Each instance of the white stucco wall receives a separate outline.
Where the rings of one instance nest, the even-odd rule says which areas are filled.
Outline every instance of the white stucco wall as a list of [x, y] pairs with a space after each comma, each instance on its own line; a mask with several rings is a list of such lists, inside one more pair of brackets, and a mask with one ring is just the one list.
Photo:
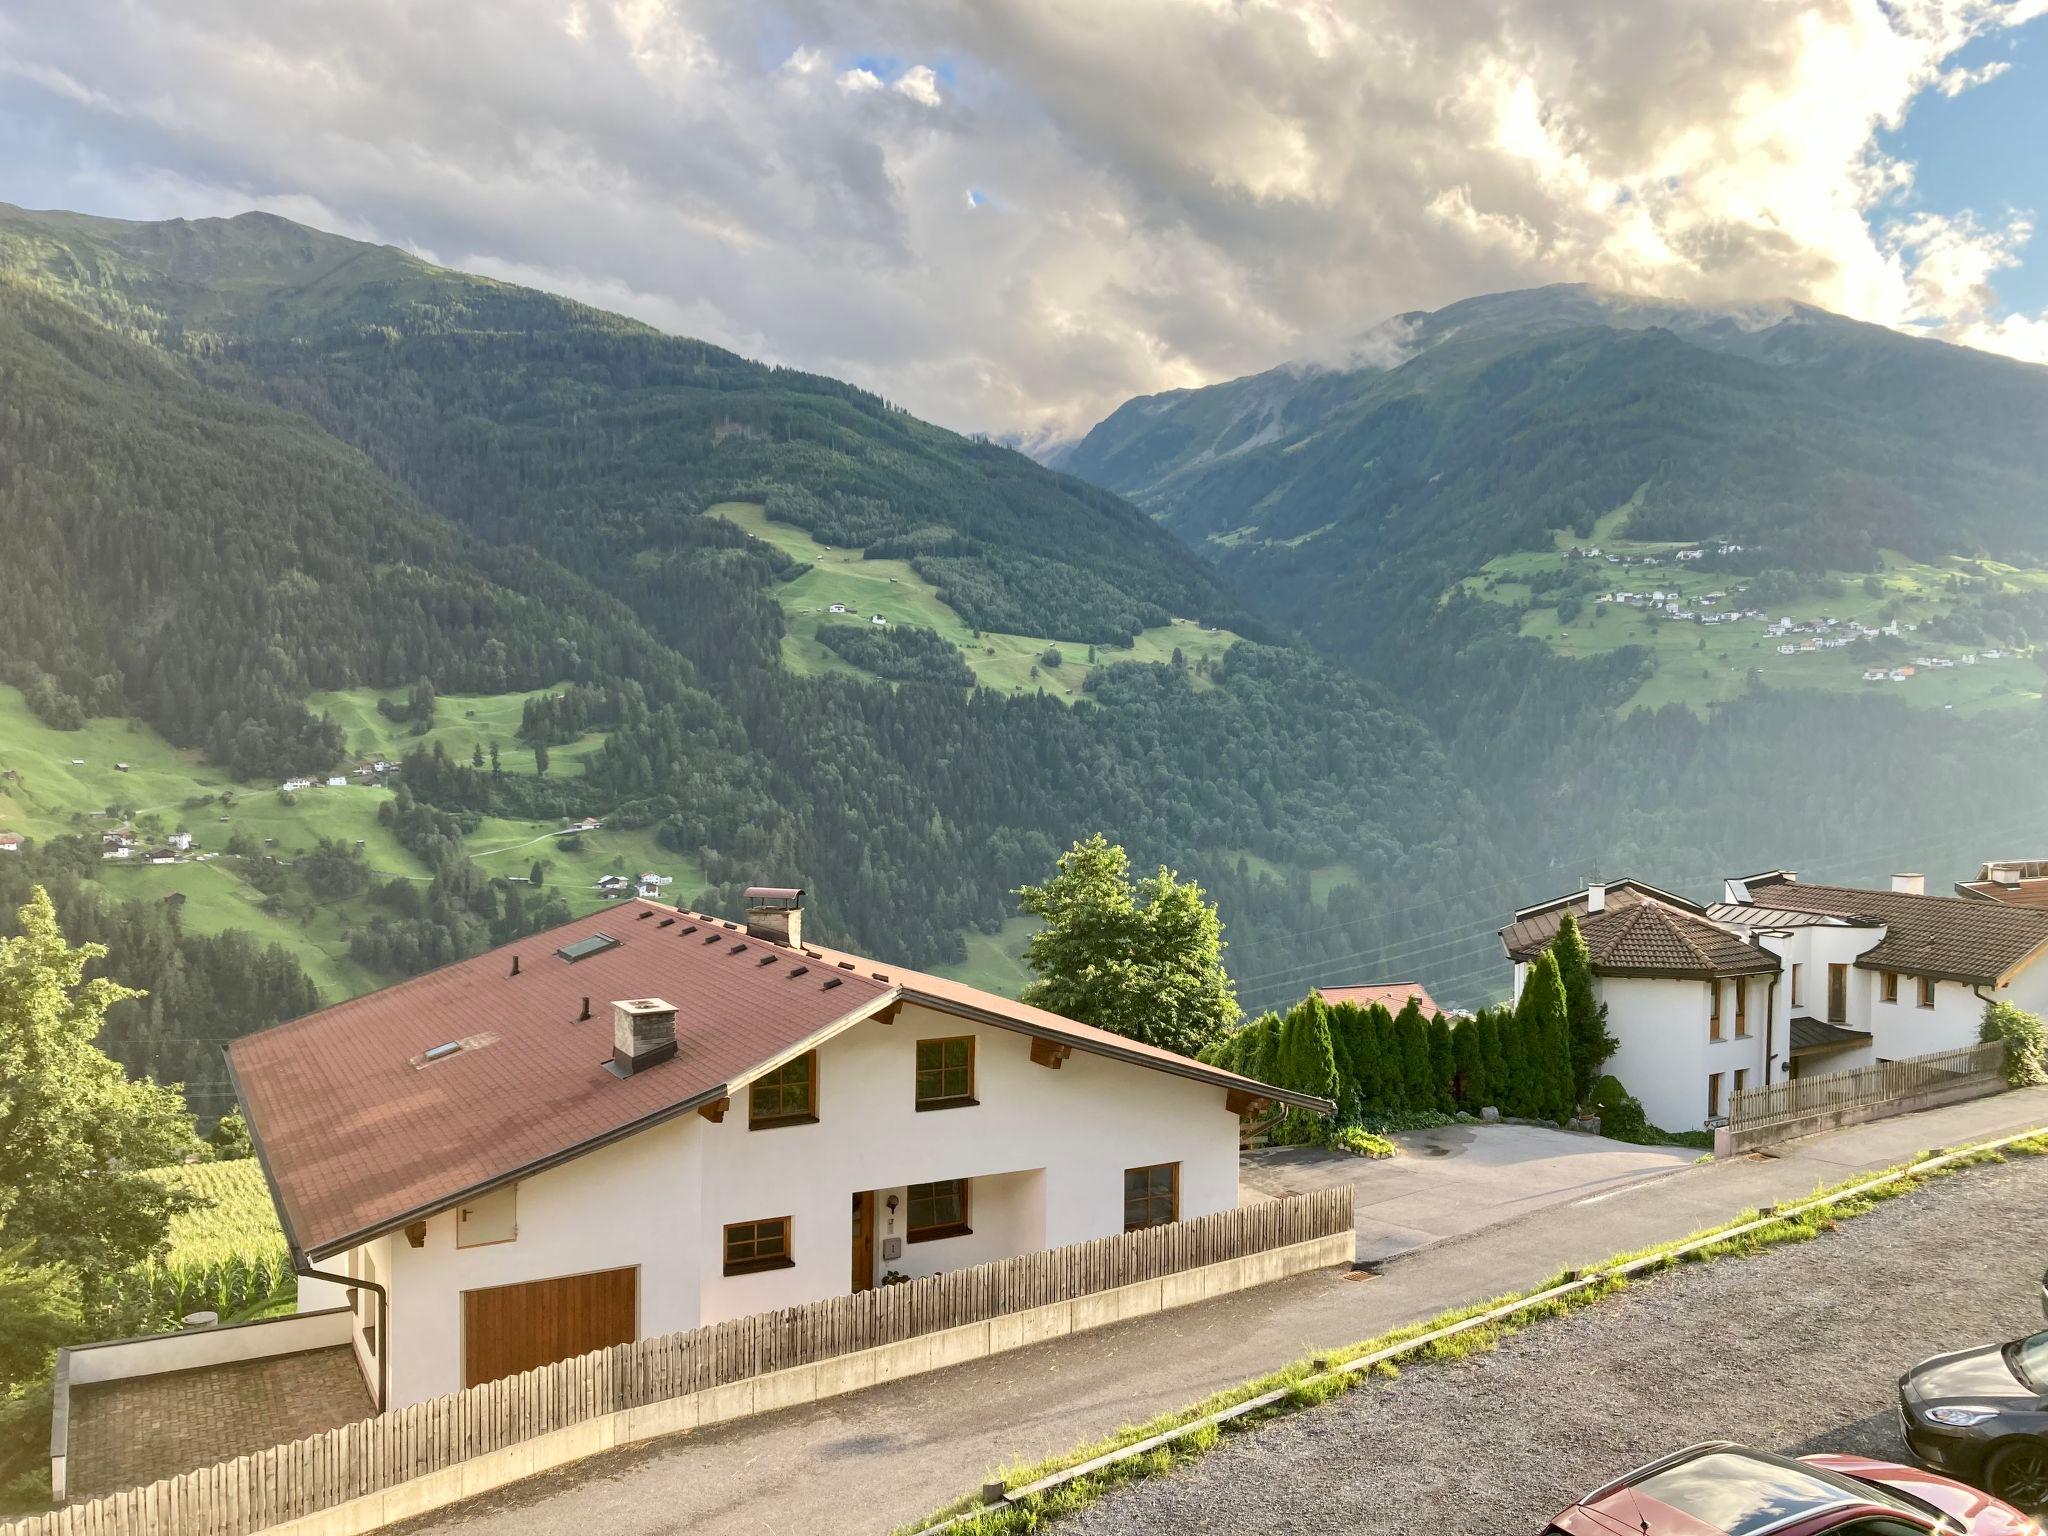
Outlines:
[[1726, 1114], [1738, 1070], [1748, 1071], [1751, 1086], [1763, 1083], [1764, 1035], [1768, 977], [1749, 978], [1749, 1036], [1735, 1035], [1733, 982], [1723, 981], [1723, 1040], [1710, 1039], [1710, 985], [1703, 981], [1595, 976], [1596, 995], [1608, 1005], [1608, 1029], [1619, 1044], [1606, 1069], [1641, 1101], [1650, 1122], [1671, 1131], [1700, 1129], [1708, 1115], [1708, 1075], [1722, 1072], [1722, 1113]]
[[[415, 1402], [462, 1386], [461, 1294], [465, 1290], [637, 1265], [641, 1338], [844, 1293], [852, 1288], [852, 1195], [876, 1190], [875, 1274], [892, 1267], [913, 1277], [1122, 1231], [1125, 1168], [1179, 1162], [1182, 1218], [1234, 1207], [1238, 1198], [1237, 1122], [1218, 1087], [1076, 1051], [1056, 1071], [1031, 1063], [1029, 1037], [906, 1004], [891, 1025], [867, 1020], [819, 1048], [817, 1123], [749, 1130], [744, 1086], [719, 1125], [692, 1113], [519, 1183], [515, 1241], [460, 1249], [453, 1210], [430, 1219], [419, 1249], [397, 1234], [379, 1241], [376, 1265], [391, 1293], [392, 1407]], [[880, 1240], [889, 1230], [886, 1195], [900, 1195], [893, 1232], [905, 1235], [908, 1184], [969, 1177], [971, 1234], [909, 1245], [892, 1262], [880, 1260]], [[975, 1106], [920, 1112], [915, 1108], [915, 1046], [919, 1038], [975, 1037]], [[728, 1277], [723, 1273], [723, 1227], [729, 1222], [790, 1216], [792, 1267]], [[321, 1267], [360, 1275], [360, 1249]]]

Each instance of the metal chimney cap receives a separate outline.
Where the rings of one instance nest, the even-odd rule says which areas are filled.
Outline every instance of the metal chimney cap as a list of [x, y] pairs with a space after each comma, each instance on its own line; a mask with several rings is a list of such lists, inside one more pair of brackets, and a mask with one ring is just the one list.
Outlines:
[[801, 888], [786, 888], [753, 886], [746, 889], [744, 896], [746, 906], [751, 910], [796, 910], [802, 907], [805, 891]]

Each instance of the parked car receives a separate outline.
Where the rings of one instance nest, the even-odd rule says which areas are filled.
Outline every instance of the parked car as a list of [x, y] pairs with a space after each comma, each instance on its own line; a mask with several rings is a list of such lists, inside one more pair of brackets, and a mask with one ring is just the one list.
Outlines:
[[2041, 1528], [2019, 1509], [1936, 1473], [1855, 1456], [1825, 1455], [1794, 1459], [1728, 1442], [1707, 1442], [1662, 1457], [1590, 1493], [1554, 1518], [1544, 1536], [1815, 1536], [1823, 1532], [1846, 1536], [2042, 1536]]
[[2035, 1507], [2048, 1506], [2048, 1330], [2020, 1340], [1936, 1356], [1913, 1367], [1898, 1382], [1902, 1427], [1911, 1452], [1928, 1466], [1975, 1483], [2012, 1502]]

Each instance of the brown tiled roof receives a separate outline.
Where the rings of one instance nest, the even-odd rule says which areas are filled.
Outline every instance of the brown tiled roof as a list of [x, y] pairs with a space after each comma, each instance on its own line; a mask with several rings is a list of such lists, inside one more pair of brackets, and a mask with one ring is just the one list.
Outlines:
[[1789, 1021], [1790, 1047], [1793, 1053], [1806, 1052], [1818, 1054], [1870, 1044], [1873, 1038], [1871, 1032], [1855, 1030], [1806, 1016], [1798, 1016]]
[[1897, 971], [1972, 984], [1997, 985], [2040, 954], [2048, 942], [2048, 912], [1975, 899], [1823, 885], [1780, 879], [1750, 889], [1760, 905], [1873, 919], [1886, 925], [1886, 937], [1855, 961], [1860, 968]]
[[1988, 880], [1955, 883], [1954, 889], [1959, 897], [2039, 910], [2048, 910], [2048, 878], [2022, 878], [2017, 883], [2003, 884]]
[[1649, 899], [1591, 915], [1580, 924], [1594, 970], [1597, 974], [1709, 978], [1774, 972], [1780, 967], [1776, 956], [1699, 917]]
[[1314, 989], [1330, 1004], [1348, 1003], [1365, 1009], [1377, 1003], [1393, 1013], [1401, 1012], [1410, 997], [1418, 998], [1423, 1014], [1428, 1016], [1443, 1012], [1420, 983], [1400, 982], [1390, 983], [1320, 986]]
[[1577, 918], [1594, 970], [1600, 974], [1708, 978], [1777, 971], [1778, 959], [1705, 918], [1699, 905], [1637, 880], [1608, 883], [1603, 911], [1588, 912], [1585, 891], [1521, 911], [1500, 936], [1509, 958], [1517, 962], [1534, 961], [1553, 941], [1567, 911]]
[[[740, 926], [639, 899], [235, 1041], [228, 1048], [229, 1066], [291, 1243], [315, 1260], [726, 1095], [766, 1062], [904, 998], [1122, 1060], [1325, 1111], [1331, 1106], [956, 983], [805, 945], [801, 951], [747, 935]], [[614, 1000], [653, 997], [678, 1004], [676, 1056], [622, 1079], [610, 1073]], [[556, 952], [601, 934], [621, 941], [571, 963]], [[443, 1059], [422, 1063], [423, 1052], [451, 1040], [467, 1046]]]

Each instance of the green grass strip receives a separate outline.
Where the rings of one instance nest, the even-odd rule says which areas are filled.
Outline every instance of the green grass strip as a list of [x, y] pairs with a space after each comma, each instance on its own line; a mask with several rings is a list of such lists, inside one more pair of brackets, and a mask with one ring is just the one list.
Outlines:
[[1322, 1352], [1145, 1423], [1125, 1427], [1093, 1444], [1000, 1474], [1004, 1502], [989, 1505], [978, 1492], [958, 1499], [898, 1533], [946, 1531], [952, 1536], [1003, 1536], [1036, 1530], [1047, 1521], [1080, 1510], [1121, 1485], [1164, 1473], [1204, 1455], [1228, 1434], [1326, 1402], [1365, 1380], [1394, 1378], [1403, 1365], [1442, 1364], [1485, 1351], [1536, 1322], [1569, 1314], [1624, 1289], [1634, 1279], [1688, 1264], [1751, 1256], [1789, 1242], [1807, 1241], [1887, 1201], [1966, 1168], [2005, 1161], [2009, 1155], [2048, 1156], [2048, 1128], [1954, 1150], [1924, 1153], [1886, 1170], [1852, 1177], [1782, 1206], [1752, 1209], [1688, 1236], [1616, 1256], [1588, 1269], [1563, 1271], [1537, 1287], [1443, 1313], [1344, 1348]]

